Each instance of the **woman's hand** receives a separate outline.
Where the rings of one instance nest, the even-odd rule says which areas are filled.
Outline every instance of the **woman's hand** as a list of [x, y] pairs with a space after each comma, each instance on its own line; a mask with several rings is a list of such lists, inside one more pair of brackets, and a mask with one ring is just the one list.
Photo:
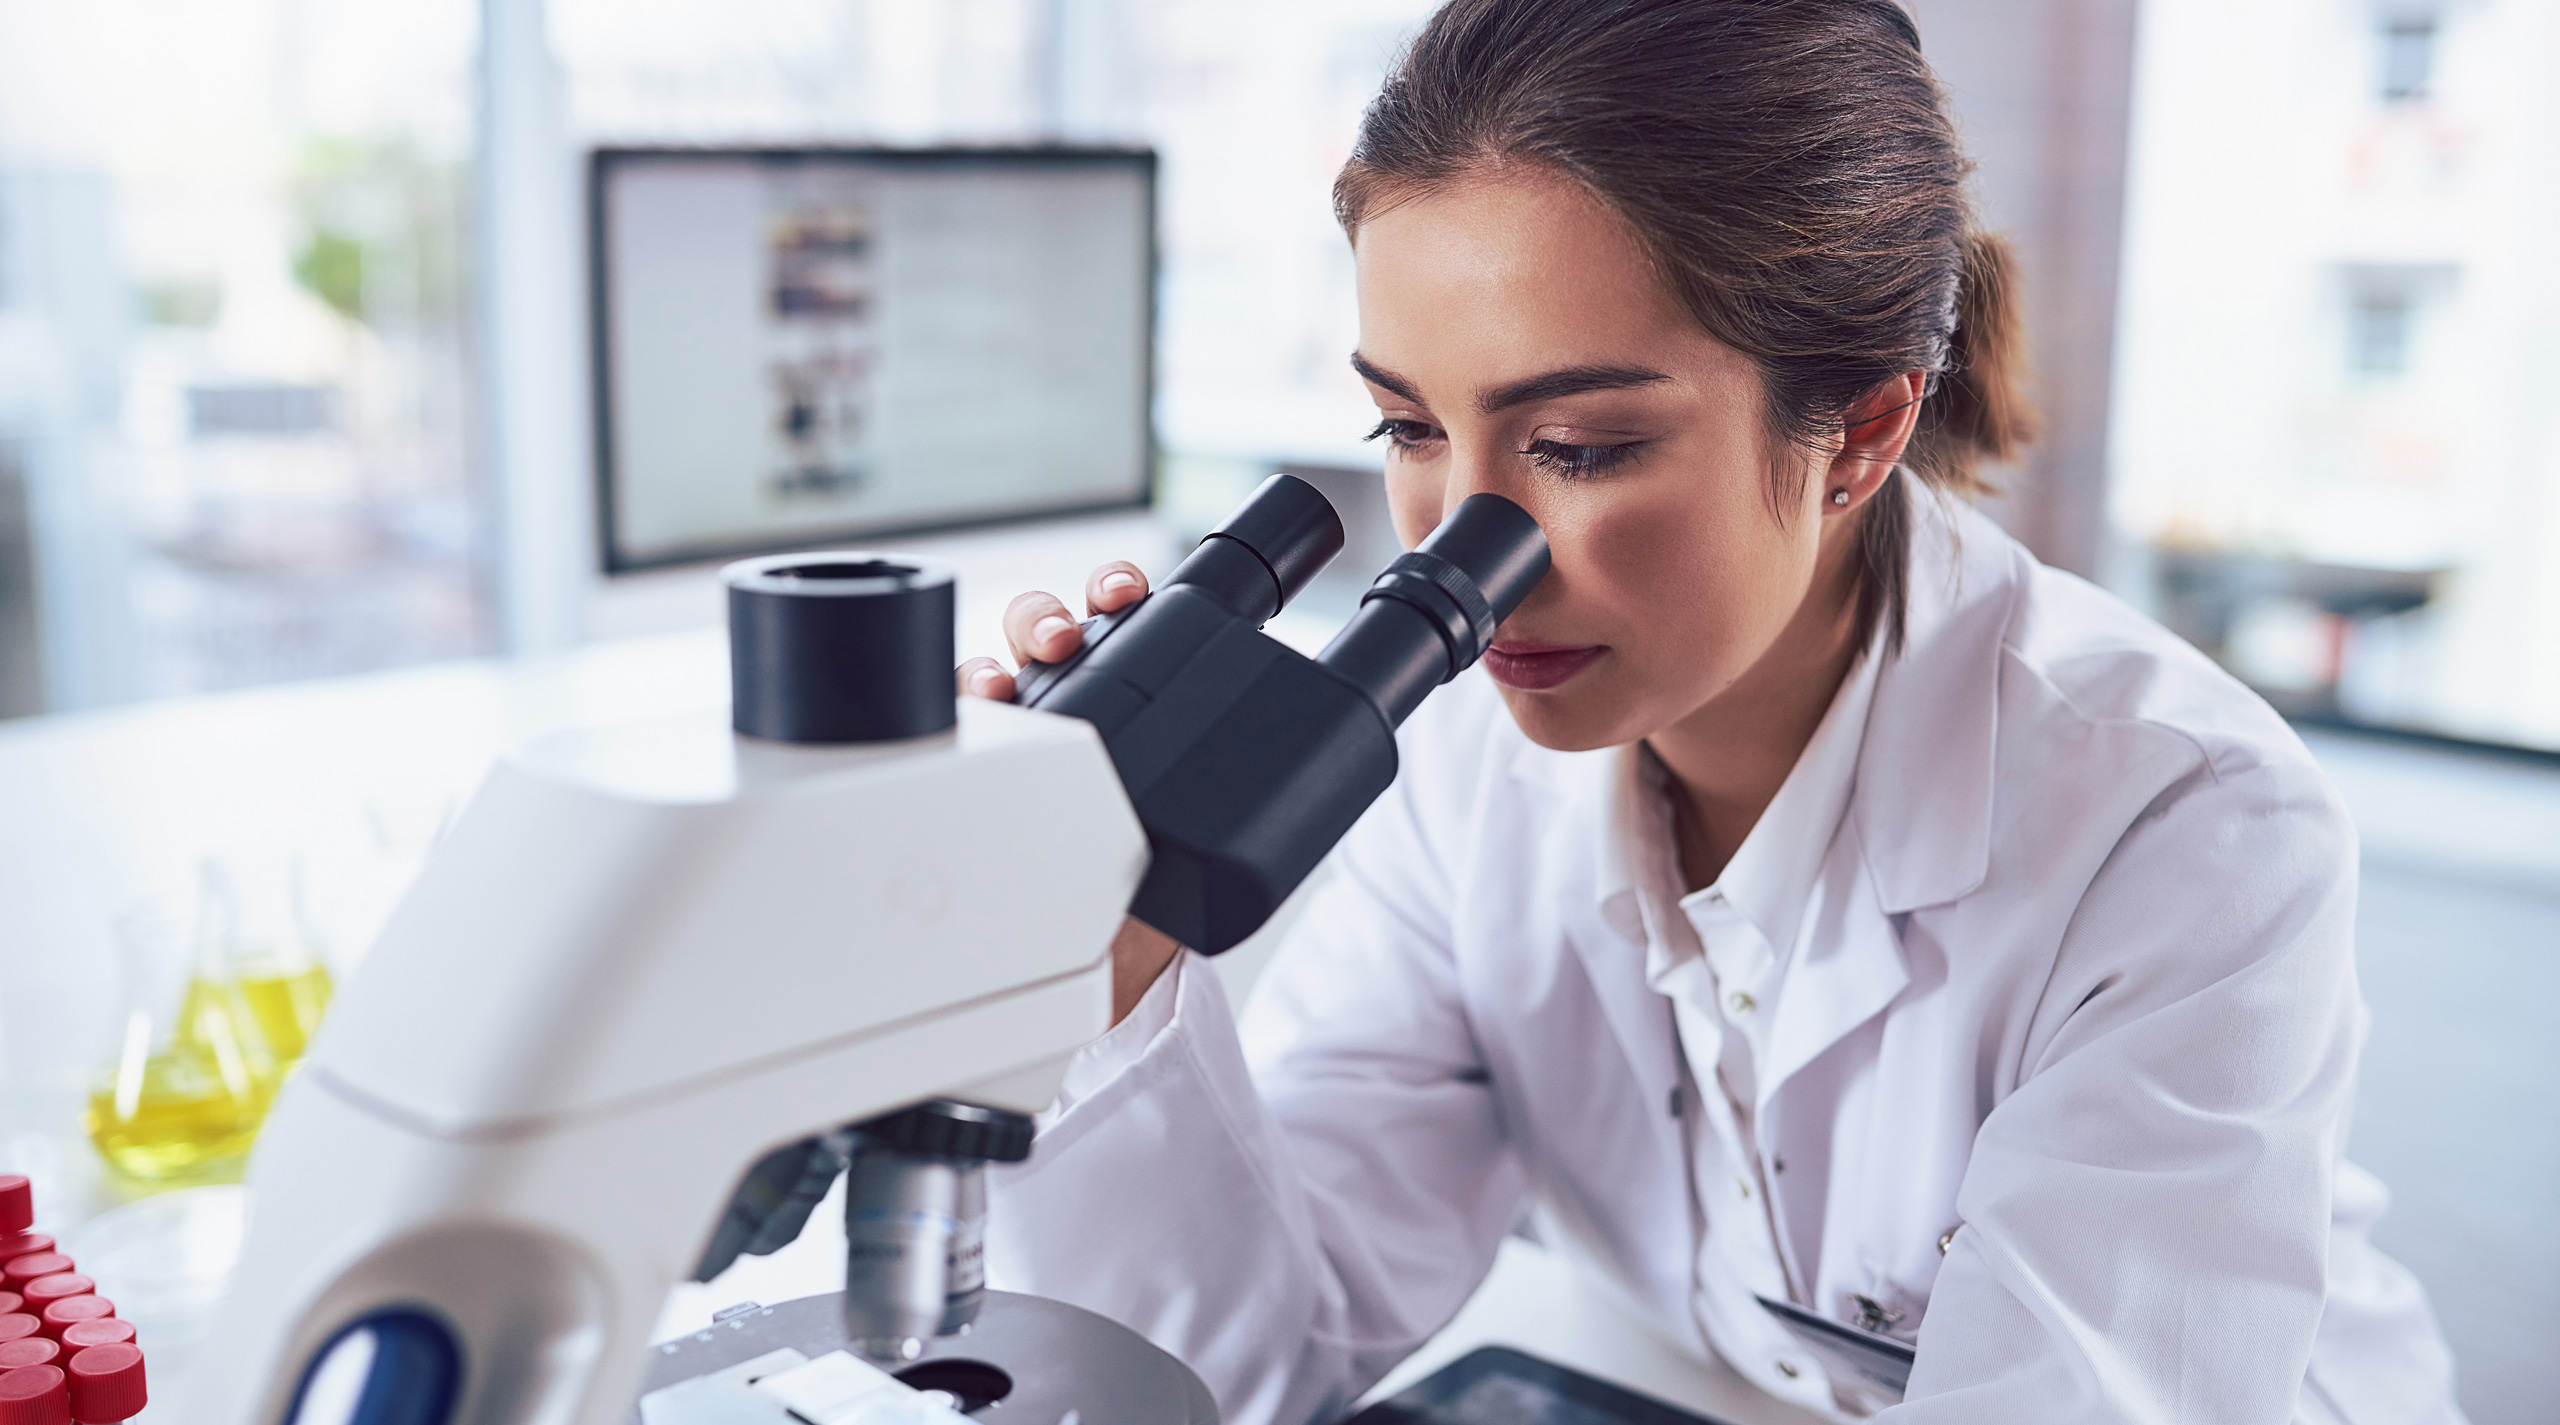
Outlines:
[[[1035, 660], [1054, 663], [1072, 655], [1083, 641], [1080, 627], [1056, 596], [1038, 591], [1021, 594], [1010, 603], [1003, 618], [1003, 629], [1011, 656], [1017, 664]], [[1085, 599], [1089, 616], [1119, 610], [1147, 596], [1147, 578], [1136, 566], [1123, 560], [1099, 566], [1086, 581]], [[959, 693], [1006, 702], [1015, 694], [1015, 678], [996, 659], [981, 657], [965, 661], [957, 671]]]
[[[1010, 654], [1017, 664], [1035, 660], [1054, 663], [1072, 655], [1082, 643], [1082, 631], [1060, 600], [1046, 592], [1029, 592], [1015, 598], [1004, 614], [1003, 627]], [[1126, 919], [1113, 940], [1112, 1024], [1118, 1025], [1180, 952], [1177, 942], [1137, 920]], [[1084, 598], [1089, 615], [1117, 611], [1147, 596], [1146, 575], [1131, 563], [1117, 561], [1098, 567], [1087, 580]], [[1015, 677], [994, 659], [981, 657], [965, 661], [956, 672], [960, 694], [1004, 701], [1015, 695]]]

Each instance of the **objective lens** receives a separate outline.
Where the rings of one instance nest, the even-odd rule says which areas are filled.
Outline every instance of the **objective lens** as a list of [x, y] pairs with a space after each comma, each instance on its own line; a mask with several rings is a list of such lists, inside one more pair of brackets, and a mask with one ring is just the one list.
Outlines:
[[843, 1299], [846, 1333], [873, 1357], [890, 1360], [913, 1359], [924, 1340], [939, 1334], [949, 1306], [949, 1280], [960, 1215], [960, 1165], [946, 1158], [866, 1148], [855, 1151], [846, 1184], [847, 1273]]

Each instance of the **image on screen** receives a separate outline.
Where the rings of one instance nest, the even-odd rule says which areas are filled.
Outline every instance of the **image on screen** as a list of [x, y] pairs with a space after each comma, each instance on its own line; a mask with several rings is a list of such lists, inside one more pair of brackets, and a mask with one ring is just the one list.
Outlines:
[[601, 150], [592, 155], [590, 185], [601, 548], [609, 572], [891, 534], [1142, 503], [1149, 489], [1154, 276], [1153, 155], [1131, 150]]

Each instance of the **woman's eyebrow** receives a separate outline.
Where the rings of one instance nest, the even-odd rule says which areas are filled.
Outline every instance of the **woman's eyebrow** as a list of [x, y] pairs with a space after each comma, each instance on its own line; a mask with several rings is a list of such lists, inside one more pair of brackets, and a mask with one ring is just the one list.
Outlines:
[[1623, 389], [1671, 380], [1667, 374], [1643, 368], [1598, 366], [1564, 368], [1508, 383], [1481, 393], [1476, 403], [1480, 413], [1489, 415], [1519, 405], [1597, 390]]
[[1356, 373], [1372, 384], [1418, 406], [1427, 405], [1409, 380], [1372, 363], [1355, 351], [1349, 360]]
[[[1523, 404], [1597, 390], [1622, 389], [1671, 380], [1667, 374], [1644, 368], [1601, 366], [1584, 366], [1559, 369], [1492, 388], [1479, 396], [1476, 403], [1479, 412], [1488, 415]], [[1357, 373], [1371, 383], [1415, 405], [1427, 405], [1410, 380], [1374, 364], [1355, 351], [1349, 361]]]

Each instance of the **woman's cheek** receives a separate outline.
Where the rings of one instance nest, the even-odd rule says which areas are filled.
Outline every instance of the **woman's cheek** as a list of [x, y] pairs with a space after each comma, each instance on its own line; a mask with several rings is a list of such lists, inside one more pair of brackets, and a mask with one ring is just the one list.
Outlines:
[[1696, 645], [1712, 639], [1712, 629], [1732, 615], [1746, 579], [1738, 577], [1743, 551], [1727, 531], [1692, 503], [1647, 501], [1608, 511], [1577, 530], [1578, 581], [1598, 584], [1632, 633], [1640, 629], [1649, 641], [1669, 640], [1686, 646], [1676, 651], [1693, 660], [1709, 651]]

